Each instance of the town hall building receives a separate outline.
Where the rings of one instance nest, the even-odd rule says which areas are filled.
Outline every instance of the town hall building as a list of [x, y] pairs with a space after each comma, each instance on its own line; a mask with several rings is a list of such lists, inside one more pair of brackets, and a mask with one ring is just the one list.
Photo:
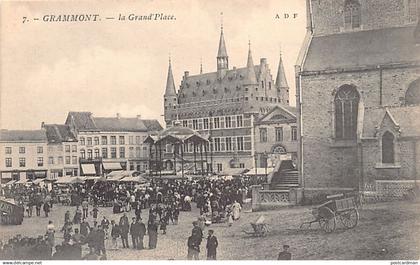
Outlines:
[[[254, 64], [250, 46], [245, 67], [231, 67], [222, 26], [220, 35], [218, 51], [216, 56], [217, 70], [213, 72], [194, 74], [185, 71], [178, 91], [176, 88], [172, 72], [172, 65], [169, 61], [166, 89], [164, 96], [164, 115], [166, 126], [171, 127], [176, 123], [207, 136], [210, 142], [207, 150], [211, 158], [207, 165], [209, 171], [230, 174], [246, 169], [266, 167], [267, 162], [274, 153], [284, 154], [297, 159], [297, 133], [295, 108], [289, 105], [289, 87], [285, 75], [281, 55], [276, 79], [273, 78], [267, 59], [261, 58], [258, 64]], [[184, 154], [193, 154], [191, 147], [185, 146]]]

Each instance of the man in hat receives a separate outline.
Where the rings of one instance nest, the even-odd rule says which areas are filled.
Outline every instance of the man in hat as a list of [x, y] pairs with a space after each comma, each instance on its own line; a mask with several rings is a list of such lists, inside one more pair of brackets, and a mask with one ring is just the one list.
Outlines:
[[139, 234], [138, 244], [137, 247], [139, 250], [144, 249], [144, 247], [143, 240], [146, 233], [146, 227], [144, 223], [143, 224], [142, 219], [141, 217], [136, 221], [138, 222]]
[[137, 222], [136, 221], [136, 217], [132, 217], [132, 222], [130, 226], [130, 232], [132, 240], [133, 249], [136, 249], [138, 245], [139, 233], [139, 226]]
[[125, 212], [121, 218], [120, 217], [119, 225], [121, 238], [122, 240], [123, 248], [129, 248], [128, 240], [128, 236], [130, 224], [129, 223], [128, 218], [126, 215], [126, 213]]
[[207, 253], [207, 259], [210, 260], [216, 260], [216, 250], [218, 246], [218, 241], [216, 236], [214, 236], [214, 230], [211, 230], [211, 228], [208, 232], [207, 245], [206, 243]]
[[278, 256], [278, 260], [291, 260], [292, 255], [289, 251], [289, 245], [283, 245], [283, 251], [280, 252]]

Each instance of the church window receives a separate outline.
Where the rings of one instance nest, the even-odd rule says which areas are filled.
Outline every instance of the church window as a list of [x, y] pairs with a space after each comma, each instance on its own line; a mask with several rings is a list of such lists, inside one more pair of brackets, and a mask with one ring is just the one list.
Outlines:
[[271, 81], [269, 81], [268, 85], [269, 83], [269, 90], [271, 90]]
[[356, 139], [357, 129], [358, 108], [359, 100], [359, 94], [353, 86], [348, 85], [344, 85], [340, 87], [335, 97], [335, 135], [336, 139]]
[[409, 22], [415, 22], [417, 21], [418, 5], [417, 0], [407, 0], [407, 8], [408, 18]]
[[261, 85], [263, 89], [264, 87], [264, 81], [261, 81]]
[[283, 140], [283, 128], [281, 127], [277, 127], [279, 128], [275, 128], [276, 142], [282, 142]]
[[361, 20], [361, 13], [360, 4], [358, 0], [347, 0], [345, 1], [344, 12], [344, 18], [345, 28], [347, 29], [351, 29], [360, 28]]
[[393, 163], [395, 162], [394, 155], [394, 135], [388, 131], [387, 131], [383, 134], [382, 139], [382, 163]]
[[405, 104], [408, 105], [420, 105], [420, 79], [417, 79], [409, 85], [409, 87], [406, 92], [405, 97]]

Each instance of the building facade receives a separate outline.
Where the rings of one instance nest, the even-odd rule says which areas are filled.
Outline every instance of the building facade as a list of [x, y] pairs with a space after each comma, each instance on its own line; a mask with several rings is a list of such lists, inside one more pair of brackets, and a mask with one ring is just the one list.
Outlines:
[[87, 175], [97, 176], [106, 174], [114, 170], [134, 170], [143, 172], [148, 169], [149, 154], [148, 145], [143, 143], [147, 136], [163, 129], [157, 120], [151, 120], [143, 119], [139, 116], [132, 118], [121, 117], [118, 113], [116, 117], [95, 117], [89, 112], [69, 112], [65, 124], [69, 126], [73, 132], [77, 135], [80, 169], [80, 175], [86, 176]]
[[[171, 60], [169, 64], [166, 88], [164, 96], [164, 114], [166, 126], [170, 127], [179, 122], [181, 126], [190, 128], [209, 138], [210, 142], [208, 149], [211, 157], [209, 165], [211, 171], [218, 173], [228, 172], [237, 169], [249, 169], [259, 165], [263, 157], [257, 153], [271, 152], [272, 147], [265, 143], [259, 144], [256, 126], [262, 127], [268, 125], [260, 119], [281, 105], [283, 110], [289, 106], [289, 89], [284, 72], [281, 55], [276, 80], [274, 80], [266, 59], [261, 57], [259, 65], [254, 65], [250, 46], [248, 52], [246, 66], [241, 68], [229, 67], [229, 60], [222, 27], [220, 36], [218, 52], [216, 57], [217, 71], [206, 73], [201, 72], [196, 75], [192, 75], [187, 71], [185, 72], [178, 91], [176, 90], [172, 70]], [[186, 153], [191, 155], [192, 151], [186, 146]]]
[[1, 163], [0, 167], [1, 183], [7, 182], [11, 180], [31, 180], [37, 178], [46, 178], [49, 170], [47, 160], [48, 159], [47, 138], [45, 130], [0, 130], [0, 145], [1, 153], [0, 157]]
[[76, 135], [71, 131], [69, 126], [60, 124], [48, 124], [42, 123], [42, 128], [45, 129], [47, 137], [47, 153], [48, 155], [46, 163], [48, 164], [49, 172], [49, 179], [56, 179], [63, 176], [79, 176], [79, 160], [78, 143]]
[[366, 190], [375, 185], [377, 180], [417, 180], [420, 164], [420, 125], [418, 117], [420, 113], [420, 54], [419, 35], [420, 31], [418, 23], [419, 5], [417, 0], [307, 0], [307, 35], [296, 65], [299, 139], [300, 176], [305, 188], [345, 187]]

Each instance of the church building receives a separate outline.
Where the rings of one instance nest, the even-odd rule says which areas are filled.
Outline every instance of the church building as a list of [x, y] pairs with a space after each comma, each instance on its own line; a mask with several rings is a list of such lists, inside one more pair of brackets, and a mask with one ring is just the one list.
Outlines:
[[415, 183], [419, 175], [420, 164], [420, 44], [418, 19], [420, 3], [416, 0], [307, 0], [307, 34], [298, 59], [296, 67], [299, 144], [299, 168], [301, 180], [305, 189], [316, 189], [353, 188], [362, 191], [374, 191], [379, 182]]

